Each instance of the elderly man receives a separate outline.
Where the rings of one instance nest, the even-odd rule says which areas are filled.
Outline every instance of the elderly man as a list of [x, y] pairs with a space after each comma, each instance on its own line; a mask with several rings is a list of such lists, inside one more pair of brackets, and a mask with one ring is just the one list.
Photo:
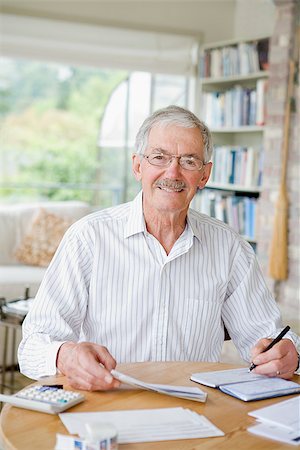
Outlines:
[[188, 208], [197, 190], [205, 187], [211, 171], [212, 144], [209, 130], [194, 114], [182, 108], [171, 106], [153, 113], [142, 125], [136, 138], [136, 152], [133, 156], [133, 172], [143, 189], [132, 202], [93, 213], [74, 224], [65, 235], [48, 269], [31, 310], [24, 322], [23, 337], [19, 350], [19, 360], [22, 373], [34, 379], [59, 372], [65, 374], [73, 387], [91, 390], [110, 389], [120, 385], [109, 372], [120, 362], [186, 360], [201, 361], [218, 361], [224, 339], [224, 324], [244, 360], [255, 362], [257, 373], [290, 378], [298, 367], [299, 337], [291, 332], [270, 350], [262, 353], [268, 344], [282, 329], [279, 310], [265, 284], [254, 254], [249, 244], [225, 224]]

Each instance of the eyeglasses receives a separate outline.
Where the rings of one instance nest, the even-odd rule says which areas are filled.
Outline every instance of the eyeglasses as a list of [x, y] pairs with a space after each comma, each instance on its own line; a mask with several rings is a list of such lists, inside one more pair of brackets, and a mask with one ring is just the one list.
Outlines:
[[205, 164], [203, 161], [196, 157], [192, 156], [182, 156], [172, 155], [165, 153], [162, 152], [158, 153], [152, 153], [148, 155], [141, 154], [142, 157], [146, 158], [148, 162], [152, 165], [160, 167], [168, 167], [171, 163], [175, 157], [178, 161], [179, 165], [184, 169], [192, 171], [200, 171]]

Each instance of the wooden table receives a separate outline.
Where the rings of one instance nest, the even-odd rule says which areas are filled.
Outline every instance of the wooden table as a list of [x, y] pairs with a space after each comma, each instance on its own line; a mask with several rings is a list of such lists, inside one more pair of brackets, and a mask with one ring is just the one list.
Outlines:
[[[219, 390], [198, 385], [189, 380], [190, 374], [201, 371], [218, 370], [236, 367], [231, 365], [215, 363], [175, 362], [160, 363], [146, 362], [147, 363], [124, 364], [117, 365], [118, 370], [147, 382], [195, 386], [199, 386], [209, 394], [206, 403], [201, 403], [171, 397], [147, 391], [137, 390], [119, 390], [108, 392], [84, 392], [88, 400], [68, 410], [72, 412], [103, 411], [174, 407], [182, 406], [204, 415], [225, 433], [225, 437], [219, 437], [200, 439], [180, 440], [121, 445], [122, 450], [148, 450], [152, 449], [159, 450], [197, 450], [213, 449], [224, 450], [246, 449], [265, 450], [290, 449], [290, 445], [286, 445], [275, 441], [257, 437], [246, 431], [247, 427], [256, 421], [246, 414], [250, 411], [281, 401], [284, 398], [271, 399], [247, 403], [226, 395]], [[30, 450], [53, 450], [56, 439], [56, 432], [68, 434], [58, 416], [51, 415], [17, 408], [7, 404], [3, 408], [0, 418], [0, 430], [5, 449]], [[62, 384], [68, 389], [64, 377], [55, 377], [50, 381]], [[295, 381], [299, 382], [298, 377], [294, 376]]]

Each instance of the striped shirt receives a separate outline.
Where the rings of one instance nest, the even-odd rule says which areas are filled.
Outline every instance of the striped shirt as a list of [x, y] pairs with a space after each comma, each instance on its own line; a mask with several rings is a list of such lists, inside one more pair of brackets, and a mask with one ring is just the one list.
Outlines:
[[243, 359], [249, 361], [250, 349], [260, 337], [275, 336], [282, 327], [279, 310], [265, 284], [254, 253], [250, 245], [225, 224], [189, 209], [186, 227], [168, 255], [158, 241], [147, 232], [142, 209], [142, 192], [134, 201], [94, 213], [75, 223], [66, 233], [46, 273], [32, 307], [23, 324], [23, 339], [19, 348], [19, 362], [22, 373], [32, 378], [56, 374], [56, 354], [63, 341], [90, 341], [106, 346], [117, 362], [189, 360], [196, 361], [218, 361], [224, 339], [224, 323]]

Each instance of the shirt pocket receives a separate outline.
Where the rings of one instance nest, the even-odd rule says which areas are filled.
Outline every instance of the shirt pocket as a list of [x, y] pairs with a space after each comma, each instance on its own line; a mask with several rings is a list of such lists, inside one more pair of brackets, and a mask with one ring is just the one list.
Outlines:
[[202, 298], [186, 298], [184, 302], [182, 302], [177, 311], [173, 312], [177, 315], [177, 325], [181, 331], [183, 339], [190, 341], [194, 339], [207, 339], [207, 337], [212, 335], [213, 330], [219, 329], [221, 321], [221, 317], [222, 303], [217, 301], [213, 301]]

